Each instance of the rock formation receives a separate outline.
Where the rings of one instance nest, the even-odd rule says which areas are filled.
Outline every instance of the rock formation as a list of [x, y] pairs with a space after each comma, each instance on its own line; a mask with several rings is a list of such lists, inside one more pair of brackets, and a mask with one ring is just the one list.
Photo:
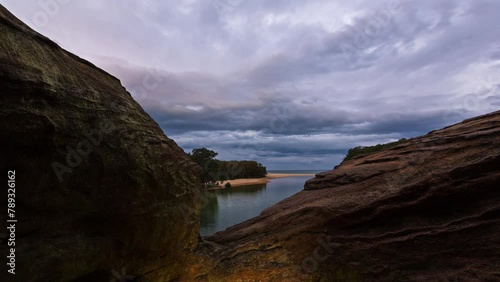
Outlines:
[[265, 210], [260, 216], [206, 238], [201, 252], [213, 253], [214, 260], [204, 275], [211, 281], [500, 281], [500, 115], [499, 111], [409, 140], [393, 148], [344, 162], [333, 170], [321, 173], [306, 183], [305, 190]]
[[[160, 275], [165, 281], [175, 278], [186, 253], [198, 245], [199, 215], [199, 201], [197, 195], [201, 186], [199, 178], [200, 168], [192, 162], [174, 142], [166, 137], [160, 128], [121, 85], [119, 80], [88, 62], [62, 49], [52, 41], [30, 29], [0, 5], [0, 126], [2, 133], [0, 140], [2, 181], [7, 182], [7, 170], [17, 170], [16, 209], [17, 213], [16, 276], [12, 277], [2, 270], [0, 281], [67, 281], [75, 279], [79, 281], [111, 281], [113, 268], [119, 274], [143, 277], [147, 272], [151, 280]], [[6, 210], [1, 210], [0, 219], [3, 227], [6, 220]], [[0, 252], [5, 260], [7, 247], [2, 241]], [[1, 192], [2, 203], [6, 203], [7, 190]]]

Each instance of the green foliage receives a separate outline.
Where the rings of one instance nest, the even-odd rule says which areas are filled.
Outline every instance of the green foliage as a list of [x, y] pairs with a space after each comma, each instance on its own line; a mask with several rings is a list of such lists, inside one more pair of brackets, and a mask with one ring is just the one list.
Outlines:
[[372, 146], [368, 146], [366, 147], [360, 146], [353, 148], [349, 149], [348, 153], [344, 159], [344, 161], [350, 160], [358, 156], [366, 155], [374, 153], [382, 150], [389, 149], [407, 140], [407, 139], [403, 138], [399, 140], [398, 141], [384, 144], [379, 144]]
[[191, 158], [194, 161], [202, 167], [204, 172], [203, 175], [203, 179], [205, 183], [209, 183], [217, 181], [223, 181], [241, 178], [258, 178], [265, 177], [267, 173], [266, 167], [255, 161], [223, 161], [215, 159], [218, 154], [217, 152], [203, 148], [192, 149], [192, 153], [188, 154]]
[[225, 188], [231, 188], [231, 186], [230, 182], [228, 182], [225, 184]]
[[219, 180], [217, 179], [212, 179], [210, 172], [217, 169], [217, 163], [215, 158], [218, 154], [217, 152], [203, 148], [196, 148], [198, 149], [193, 149], [189, 156], [192, 160], [202, 167], [204, 172], [202, 176], [202, 180], [206, 183], [210, 181]]
[[191, 151], [193, 152], [189, 154], [192, 159], [197, 163], [202, 162], [214, 160], [218, 153], [212, 150], [209, 150], [205, 148], [198, 148]]

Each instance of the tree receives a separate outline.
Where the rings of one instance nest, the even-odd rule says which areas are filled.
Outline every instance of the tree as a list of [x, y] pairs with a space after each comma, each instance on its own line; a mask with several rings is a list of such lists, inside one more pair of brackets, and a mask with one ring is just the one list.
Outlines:
[[195, 148], [197, 149], [193, 149], [191, 154], [189, 154], [193, 160], [194, 161], [199, 164], [204, 164], [211, 161], [215, 160], [215, 158], [218, 154], [218, 153], [212, 150], [210, 150], [206, 148]]
[[217, 180], [212, 176], [214, 171], [218, 168], [215, 157], [219, 154], [217, 152], [210, 150], [206, 148], [197, 148], [192, 150], [191, 154], [189, 154], [192, 160], [202, 167], [204, 173], [203, 174], [202, 179], [205, 183]]
[[359, 146], [349, 149], [344, 161], [350, 160], [358, 156], [368, 155], [369, 154], [377, 152], [382, 150], [389, 149], [406, 141], [408, 140], [405, 138], [403, 138], [399, 140], [398, 141], [384, 144], [379, 144], [372, 146]]
[[240, 178], [256, 178], [265, 177], [267, 173], [266, 167], [255, 161], [225, 161], [217, 160], [216, 157], [218, 153], [212, 150], [205, 148], [197, 148], [192, 150], [192, 152], [188, 154], [190, 158], [200, 166], [203, 170], [202, 180], [206, 185], [210, 185], [217, 181], [222, 181]]

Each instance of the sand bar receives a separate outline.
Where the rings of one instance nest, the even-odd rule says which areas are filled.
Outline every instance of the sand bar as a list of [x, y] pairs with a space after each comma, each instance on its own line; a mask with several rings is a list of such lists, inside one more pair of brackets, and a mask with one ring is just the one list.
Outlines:
[[224, 186], [228, 181], [231, 185], [231, 187], [254, 185], [266, 184], [267, 183], [272, 179], [291, 177], [304, 176], [310, 176], [312, 177], [316, 175], [314, 174], [293, 174], [269, 173], [263, 178], [240, 179], [236, 179], [232, 180], [219, 182], [219, 188], [211, 188], [208, 190], [220, 189], [224, 189]]

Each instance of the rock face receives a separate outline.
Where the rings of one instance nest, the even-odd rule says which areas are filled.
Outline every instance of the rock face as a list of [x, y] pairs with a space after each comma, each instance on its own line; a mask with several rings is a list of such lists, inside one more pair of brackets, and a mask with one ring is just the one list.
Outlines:
[[345, 162], [333, 170], [321, 173], [306, 183], [305, 190], [267, 209], [259, 216], [205, 239], [205, 244], [198, 252], [214, 253], [213, 260], [203, 276], [211, 281], [500, 281], [500, 112], [495, 112], [407, 141], [393, 148]]
[[[198, 243], [200, 170], [173, 141], [167, 138], [159, 127], [130, 96], [117, 79], [91, 64], [62, 49], [58, 45], [27, 27], [0, 5], [0, 126], [2, 133], [0, 140], [2, 181], [7, 182], [7, 170], [16, 170], [16, 276], [8, 276], [5, 270], [0, 276], [0, 281], [111, 281], [113, 268], [117, 275], [129, 274], [150, 281], [166, 281], [177, 279], [179, 267]], [[3, 241], [0, 251], [4, 259], [7, 253], [7, 245]], [[3, 227], [6, 220], [6, 211], [2, 210], [0, 218]], [[7, 189], [1, 193], [2, 203], [6, 203]]]

